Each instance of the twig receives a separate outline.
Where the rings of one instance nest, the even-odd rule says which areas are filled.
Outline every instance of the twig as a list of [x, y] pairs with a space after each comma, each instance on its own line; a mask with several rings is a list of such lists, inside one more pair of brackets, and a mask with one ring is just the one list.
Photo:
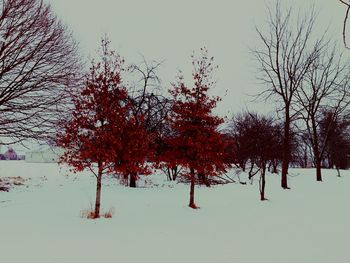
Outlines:
[[347, 6], [347, 8], [345, 16], [343, 23], [343, 33], [342, 31], [343, 37], [343, 41], [345, 48], [350, 49], [350, 48], [347, 44], [346, 37], [346, 27], [349, 14], [350, 10], [350, 2], [348, 3], [344, 2], [346, 1], [341, 0], [339, 1]]

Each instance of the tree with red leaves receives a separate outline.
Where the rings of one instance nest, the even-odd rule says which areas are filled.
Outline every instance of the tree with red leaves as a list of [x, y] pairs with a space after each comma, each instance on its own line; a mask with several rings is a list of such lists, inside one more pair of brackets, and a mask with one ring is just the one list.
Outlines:
[[[122, 174], [124, 178], [130, 178], [130, 187], [136, 187], [136, 179], [140, 173], [147, 174], [149, 170], [146, 164], [146, 160], [149, 153], [150, 141], [142, 113], [135, 114], [135, 101], [128, 94], [127, 90], [122, 81], [122, 74], [125, 70], [123, 59], [113, 51], [109, 49], [109, 41], [106, 37], [102, 42], [101, 62], [93, 64], [89, 73], [86, 77], [86, 84], [80, 93], [71, 95], [74, 105], [70, 119], [62, 123], [61, 130], [58, 135], [58, 145], [64, 148], [65, 152], [60, 161], [71, 165], [74, 171], [80, 171], [88, 169], [96, 176], [97, 182], [94, 218], [98, 218], [100, 214], [100, 203], [102, 175], [109, 173], [115, 173]], [[97, 173], [95, 168], [97, 163]]]
[[116, 155], [116, 149], [121, 149], [124, 145], [124, 133], [127, 129], [129, 125], [127, 117], [130, 111], [131, 105], [128, 99], [128, 93], [122, 82], [121, 74], [123, 70], [123, 60], [112, 51], [109, 50], [109, 41], [105, 38], [102, 42], [102, 49], [101, 62], [97, 63], [93, 63], [89, 73], [86, 77], [85, 85], [79, 93], [72, 95], [74, 107], [71, 113], [71, 118], [62, 123], [61, 130], [58, 135], [58, 145], [64, 148], [65, 152], [60, 161], [73, 167], [73, 171], [81, 171], [89, 168], [97, 178], [96, 196], [94, 218], [98, 218], [100, 214], [101, 185], [102, 175], [114, 171], [116, 166], [110, 165], [117, 159], [122, 159], [122, 157]]
[[119, 147], [115, 147], [114, 157], [115, 155], [114, 168], [115, 171], [122, 174], [125, 179], [129, 179], [129, 187], [136, 187], [136, 182], [140, 174], [146, 175], [150, 173], [150, 169], [146, 162], [151, 154], [150, 139], [150, 133], [146, 129], [144, 121], [144, 116], [141, 114], [135, 115], [134, 113], [130, 113], [127, 119], [126, 124], [124, 128], [120, 133], [122, 139]]
[[213, 57], [208, 57], [207, 50], [202, 48], [200, 57], [192, 56], [194, 86], [191, 89], [184, 84], [183, 77], [179, 77], [178, 83], [174, 84], [169, 91], [173, 97], [173, 103], [169, 120], [170, 125], [174, 132], [174, 136], [170, 137], [168, 143], [170, 151], [168, 151], [170, 166], [180, 165], [189, 170], [190, 184], [190, 198], [189, 207], [196, 209], [197, 207], [194, 200], [195, 174], [200, 175], [211, 176], [225, 170], [225, 165], [222, 158], [223, 152], [223, 145], [220, 134], [218, 131], [218, 126], [223, 123], [223, 119], [213, 115], [212, 112], [220, 98], [218, 97], [210, 97], [207, 92], [214, 84], [211, 79], [214, 68], [213, 64]]

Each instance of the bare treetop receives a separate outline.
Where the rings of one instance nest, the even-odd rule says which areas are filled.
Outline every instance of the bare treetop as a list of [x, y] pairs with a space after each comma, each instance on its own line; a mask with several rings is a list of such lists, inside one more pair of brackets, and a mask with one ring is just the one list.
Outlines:
[[317, 17], [313, 7], [309, 13], [303, 14], [299, 12], [295, 12], [292, 7], [286, 8], [281, 6], [280, 0], [272, 7], [268, 7], [268, 14], [267, 27], [266, 31], [260, 27], [256, 29], [258, 35], [262, 45], [262, 48], [256, 48], [253, 53], [258, 63], [258, 78], [264, 85], [264, 89], [257, 96], [266, 100], [274, 97], [279, 104], [278, 110], [283, 114], [284, 128], [283, 158], [282, 163], [282, 180], [281, 184], [283, 188], [288, 188], [287, 181], [288, 166], [290, 157], [291, 131], [291, 124], [295, 120], [299, 113], [296, 107], [296, 93], [301, 87], [307, 73], [315, 60], [322, 52], [326, 43], [323, 36], [319, 40], [314, 40], [312, 35]]

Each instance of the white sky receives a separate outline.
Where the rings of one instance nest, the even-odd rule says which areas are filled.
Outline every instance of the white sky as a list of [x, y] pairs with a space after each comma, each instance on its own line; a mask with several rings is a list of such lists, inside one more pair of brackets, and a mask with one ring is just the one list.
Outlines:
[[[271, 108], [271, 103], [265, 104], [248, 103], [252, 99], [245, 94], [256, 92], [263, 87], [256, 83], [255, 75], [255, 68], [249, 52], [248, 46], [254, 47], [258, 40], [254, 27], [264, 22], [266, 12], [265, 5], [272, 1], [256, 0], [170, 0], [47, 0], [61, 19], [72, 29], [84, 55], [93, 57], [102, 37], [106, 32], [112, 41], [112, 48], [118, 51], [129, 62], [136, 62], [140, 60], [140, 54], [144, 55], [147, 59], [166, 60], [160, 72], [160, 76], [163, 80], [163, 86], [170, 87], [169, 82], [174, 80], [178, 69], [182, 69], [187, 77], [191, 72], [190, 52], [206, 45], [219, 67], [216, 77], [218, 81], [215, 94], [224, 97], [222, 102], [218, 105], [218, 113], [228, 116], [247, 107], [261, 111], [265, 111]], [[341, 28], [345, 10], [344, 6], [336, 0], [316, 0], [315, 4], [319, 14], [319, 29], [323, 30], [329, 23], [333, 39], [341, 42]], [[301, 0], [294, 0], [294, 5], [305, 10], [315, 1]], [[282, 4], [292, 1], [286, 0], [281, 0]]]

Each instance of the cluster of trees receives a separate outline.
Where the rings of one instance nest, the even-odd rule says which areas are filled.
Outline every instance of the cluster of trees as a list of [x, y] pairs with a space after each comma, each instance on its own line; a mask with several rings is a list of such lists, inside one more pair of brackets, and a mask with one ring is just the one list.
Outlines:
[[[316, 168], [316, 181], [322, 181], [321, 168], [323, 159], [325, 158], [327, 146], [331, 142], [332, 127], [347, 120], [350, 101], [350, 74], [349, 61], [345, 59], [343, 55], [338, 53], [339, 48], [328, 39], [325, 32], [319, 37], [315, 34], [316, 16], [315, 12], [311, 10], [307, 14], [297, 13], [292, 7], [283, 8], [278, 0], [276, 5], [268, 10], [269, 17], [266, 27], [257, 28], [261, 46], [254, 49], [254, 54], [259, 66], [258, 77], [264, 85], [264, 90], [258, 95], [266, 100], [274, 101], [278, 107], [277, 112], [282, 120], [283, 129], [282, 142], [282, 167], [281, 184], [282, 188], [288, 188], [287, 176], [289, 165], [292, 159], [293, 145], [295, 141], [295, 136], [302, 136], [305, 144], [310, 148], [313, 161]], [[327, 114], [329, 121], [323, 121]]]
[[[234, 116], [230, 122], [229, 128], [226, 131], [228, 136], [232, 138], [234, 143], [232, 148], [233, 164], [249, 174], [248, 178], [251, 179], [256, 175], [260, 175], [259, 183], [261, 200], [265, 200], [265, 179], [266, 169], [273, 173], [279, 173], [279, 168], [283, 161], [284, 128], [283, 121], [252, 112], [243, 112]], [[324, 143], [321, 156], [320, 165], [325, 168], [336, 168], [340, 177], [339, 169], [346, 169], [350, 167], [350, 121], [349, 116], [343, 116], [335, 121], [333, 118], [333, 111], [324, 111], [317, 125], [317, 138]], [[292, 165], [303, 168], [312, 167], [317, 167], [318, 163], [317, 156], [314, 155], [315, 151], [312, 139], [307, 131], [295, 129], [290, 132], [290, 161]], [[316, 168], [316, 175], [320, 171]]]
[[115, 174], [127, 181], [130, 187], [136, 187], [139, 176], [151, 173], [153, 168], [163, 169], [170, 180], [175, 180], [180, 173], [190, 185], [190, 208], [197, 208], [194, 198], [195, 183], [202, 183], [210, 187], [212, 177], [220, 177], [229, 168], [234, 165], [247, 172], [250, 179], [259, 175], [260, 200], [265, 200], [266, 172], [278, 173], [281, 169], [281, 187], [288, 189], [288, 169], [291, 164], [306, 167], [310, 165], [316, 167], [316, 180], [322, 181], [321, 166], [338, 169], [349, 168], [350, 144], [350, 120], [349, 116], [350, 92], [350, 63], [338, 52], [339, 48], [323, 34], [319, 37], [315, 35], [316, 16], [314, 11], [296, 14], [292, 8], [282, 8], [279, 2], [268, 10], [267, 27], [256, 28], [261, 43], [252, 51], [258, 64], [258, 75], [265, 88], [257, 97], [275, 102], [277, 107], [275, 116], [266, 116], [252, 112], [244, 112], [233, 116], [224, 129], [224, 119], [212, 113], [221, 98], [208, 95], [214, 86], [213, 77], [216, 68], [213, 59], [203, 47], [198, 54], [192, 54], [192, 79], [188, 85], [181, 72], [166, 94], [162, 89], [157, 73], [161, 63], [155, 61], [129, 65], [117, 53], [110, 49], [108, 38], [102, 40], [100, 59], [92, 62], [90, 70], [84, 70], [76, 44], [70, 32], [53, 13], [49, 5], [42, 0], [6, 0], [1, 2], [0, 29], [0, 137], [10, 138], [12, 144], [30, 139], [54, 141], [66, 150], [60, 161], [70, 164], [75, 171], [89, 169], [96, 177], [96, 198], [94, 216], [99, 218], [102, 178], [106, 174]]
[[325, 112], [323, 117], [320, 123], [320, 136], [324, 141], [326, 140], [327, 142], [324, 147], [324, 153], [323, 157], [324, 167], [332, 168], [336, 168], [338, 172], [338, 176], [340, 176], [339, 169], [346, 169], [350, 167], [350, 116], [342, 116], [342, 118], [335, 121], [333, 119], [333, 112]]
[[233, 139], [235, 147], [233, 153], [236, 159], [234, 163], [245, 172], [248, 167], [249, 179], [252, 179], [256, 174], [260, 174], [259, 185], [261, 201], [266, 200], [265, 195], [265, 185], [266, 181], [265, 177], [267, 168], [271, 168], [271, 172], [276, 173], [282, 152], [282, 128], [280, 123], [275, 122], [272, 118], [260, 115], [256, 113], [246, 112], [234, 116], [229, 129], [229, 133]]
[[[100, 212], [101, 183], [103, 174], [114, 173], [128, 179], [130, 187], [136, 187], [136, 181], [140, 175], [150, 173], [150, 168], [161, 166], [174, 171], [180, 166], [186, 171], [190, 182], [190, 208], [197, 208], [194, 199], [195, 180], [196, 175], [201, 176], [205, 182], [207, 177], [225, 171], [226, 165], [223, 158], [224, 143], [218, 130], [219, 125], [223, 123], [223, 119], [213, 115], [212, 111], [220, 99], [216, 97], [212, 98], [207, 94], [212, 85], [213, 58], [208, 56], [206, 49], [202, 49], [199, 57], [193, 56], [193, 87], [188, 87], [180, 75], [169, 91], [171, 96], [167, 98], [149, 91], [152, 80], [156, 79], [155, 71], [158, 64], [154, 66], [146, 66], [146, 71], [136, 66], [126, 67], [122, 58], [109, 48], [109, 40], [103, 39], [101, 57], [99, 62], [93, 62], [90, 72], [86, 75], [84, 84], [82, 89], [72, 95], [73, 106], [69, 118], [60, 124], [57, 143], [66, 150], [60, 161], [70, 164], [77, 172], [88, 168], [97, 178], [96, 197], [94, 216], [99, 218]], [[134, 86], [129, 87], [123, 80], [125, 75], [136, 70], [141, 73], [143, 82], [141, 90]]]

